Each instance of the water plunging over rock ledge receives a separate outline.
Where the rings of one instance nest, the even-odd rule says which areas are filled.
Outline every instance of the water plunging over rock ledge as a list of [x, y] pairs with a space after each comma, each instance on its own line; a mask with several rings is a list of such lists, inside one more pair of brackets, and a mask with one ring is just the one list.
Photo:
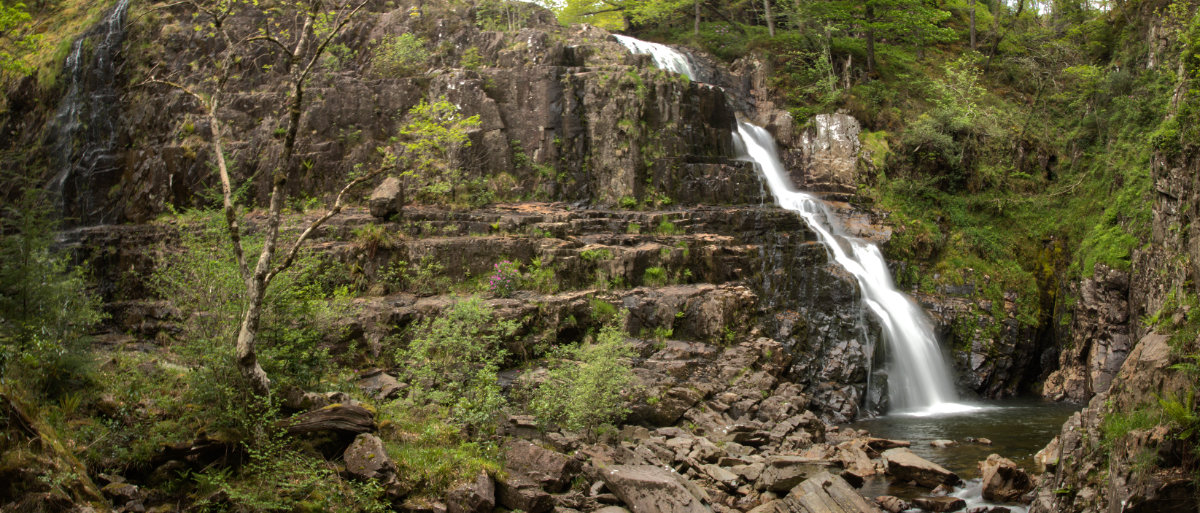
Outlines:
[[[873, 244], [848, 236], [838, 221], [820, 199], [792, 188], [771, 136], [765, 129], [740, 120], [734, 135], [736, 144], [764, 175], [773, 197], [781, 207], [797, 212], [818, 235], [818, 239], [827, 249], [832, 260], [852, 275], [858, 283], [864, 305], [878, 321], [888, 347], [888, 393], [893, 411], [916, 415], [959, 413], [976, 409], [971, 406], [959, 403], [950, 371], [928, 319], [917, 304], [896, 289], [881, 253]], [[692, 78], [692, 69], [686, 56], [667, 46], [638, 40], [625, 36], [614, 36], [632, 52], [652, 55], [659, 66]], [[867, 355], [872, 352], [868, 341]]]

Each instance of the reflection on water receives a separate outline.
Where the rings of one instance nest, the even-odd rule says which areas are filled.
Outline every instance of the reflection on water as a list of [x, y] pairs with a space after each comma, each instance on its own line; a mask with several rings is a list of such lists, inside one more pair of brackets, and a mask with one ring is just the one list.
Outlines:
[[[1044, 402], [1037, 400], [1022, 399], [976, 403], [979, 408], [962, 414], [916, 416], [912, 415], [890, 415], [858, 422], [850, 426], [856, 429], [866, 429], [874, 436], [913, 442], [911, 450], [920, 456], [943, 466], [970, 483], [957, 494], [979, 505], [979, 473], [977, 464], [993, 453], [1000, 454], [1030, 472], [1034, 471], [1033, 456], [1060, 432], [1063, 422], [1081, 406], [1077, 405]], [[869, 497], [888, 494], [908, 499], [929, 494], [927, 490], [888, 483], [886, 479], [876, 479], [867, 483], [860, 492]], [[956, 446], [945, 448], [933, 448], [929, 442], [942, 439], [960, 442]], [[964, 442], [969, 437], [991, 439], [992, 445]]]

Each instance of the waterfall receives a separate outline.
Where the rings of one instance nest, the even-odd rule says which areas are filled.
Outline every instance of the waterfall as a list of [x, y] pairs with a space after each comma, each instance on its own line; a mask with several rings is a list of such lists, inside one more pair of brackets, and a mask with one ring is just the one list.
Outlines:
[[[51, 142], [58, 170], [46, 186], [56, 200], [60, 213], [72, 223], [84, 224], [111, 221], [96, 200], [104, 202], [108, 187], [115, 184], [121, 169], [116, 152], [118, 132], [117, 125], [119, 98], [114, 85], [118, 70], [116, 59], [125, 35], [125, 20], [130, 0], [119, 0], [111, 12], [94, 28], [74, 42], [63, 68], [66, 90], [55, 116]], [[85, 49], [89, 40], [93, 47], [90, 58]]]
[[[940, 349], [928, 318], [918, 305], [895, 287], [884, 257], [875, 245], [846, 234], [839, 221], [818, 197], [793, 189], [778, 155], [773, 138], [765, 129], [740, 120], [733, 136], [736, 147], [761, 170], [777, 203], [782, 207], [800, 214], [827, 250], [831, 259], [856, 278], [865, 308], [878, 320], [891, 357], [888, 367], [889, 397], [895, 413], [923, 415], [970, 411], [977, 407], [959, 403], [948, 365]], [[667, 46], [616, 35], [617, 40], [632, 52], [651, 55], [658, 67], [693, 77], [692, 69], [686, 56]]]

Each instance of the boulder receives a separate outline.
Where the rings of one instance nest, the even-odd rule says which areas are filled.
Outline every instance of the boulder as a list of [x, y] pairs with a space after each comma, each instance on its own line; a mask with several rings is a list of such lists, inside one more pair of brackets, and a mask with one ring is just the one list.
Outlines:
[[649, 513], [656, 512], [671, 513], [700, 512], [711, 513], [712, 509], [707, 506], [685, 486], [677, 474], [659, 467], [648, 465], [620, 465], [606, 468], [601, 471], [601, 476], [607, 488], [619, 497], [633, 513]]
[[906, 448], [893, 448], [883, 452], [882, 456], [887, 460], [887, 472], [895, 478], [902, 481], [912, 481], [921, 486], [932, 489], [941, 484], [955, 485], [961, 482], [960, 478], [955, 474], [937, 464], [921, 458]]
[[958, 445], [958, 442], [951, 440], [934, 440], [930, 442], [930, 447], [941, 448], [947, 448], [952, 447]]
[[1057, 435], [1042, 449], [1035, 454], [1034, 458], [1034, 462], [1039, 473], [1054, 472], [1058, 465], [1060, 449], [1059, 438]]
[[378, 400], [384, 400], [391, 399], [397, 396], [407, 385], [401, 383], [394, 377], [380, 370], [376, 370], [364, 374], [357, 382], [358, 387], [364, 392]]
[[782, 499], [770, 501], [750, 511], [754, 513], [881, 513], [880, 509], [871, 504], [842, 479], [827, 472], [822, 472], [806, 480], [794, 488]]
[[384, 180], [374, 189], [369, 198], [368, 202], [370, 214], [376, 218], [387, 219], [402, 211], [404, 201], [403, 188], [400, 180], [395, 177], [389, 177]]
[[806, 479], [826, 471], [832, 465], [829, 461], [798, 456], [777, 456], [767, 459], [764, 469], [756, 483], [757, 489], [775, 492], [787, 492]]
[[571, 480], [579, 469], [579, 462], [575, 459], [524, 440], [514, 440], [505, 445], [506, 461], [505, 467], [510, 475], [520, 475], [538, 484], [547, 491], [554, 492], [563, 492], [570, 484]]
[[386, 452], [383, 442], [373, 434], [364, 433], [358, 435], [343, 454], [347, 472], [356, 477], [367, 480], [377, 480], [386, 482], [395, 475], [396, 467]]
[[957, 511], [966, 507], [966, 502], [960, 498], [947, 496], [935, 497], [917, 498], [913, 500], [913, 505], [923, 510], [938, 513]]
[[284, 421], [288, 435], [297, 435], [320, 432], [329, 432], [337, 434], [359, 434], [374, 431], [376, 427], [373, 415], [368, 409], [356, 404], [339, 404], [330, 405], [323, 408], [298, 415], [290, 419]]
[[909, 503], [895, 496], [879, 496], [875, 498], [875, 502], [884, 510], [890, 513], [899, 513], [906, 510], [910, 507]]
[[454, 489], [449, 492], [446, 499], [447, 513], [490, 513], [495, 507], [495, 486], [491, 477], [485, 472], [481, 472], [474, 481]]
[[516, 511], [523, 511], [527, 513], [544, 513], [550, 511], [554, 508], [554, 499], [537, 484], [521, 476], [510, 476], [508, 479], [497, 484], [497, 499], [500, 504], [509, 509]]
[[1000, 502], [1017, 502], [1025, 494], [1033, 488], [1033, 482], [1029, 475], [1012, 461], [992, 453], [985, 461], [979, 463], [982, 483], [982, 495], [985, 500]]

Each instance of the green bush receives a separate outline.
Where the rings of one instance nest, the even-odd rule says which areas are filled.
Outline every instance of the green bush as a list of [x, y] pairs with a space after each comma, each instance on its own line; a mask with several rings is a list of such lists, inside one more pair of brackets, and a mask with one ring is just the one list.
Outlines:
[[629, 411], [627, 398], [632, 391], [635, 381], [630, 362], [633, 352], [616, 322], [605, 326], [593, 340], [577, 346], [558, 347], [551, 354], [549, 376], [534, 392], [530, 407], [543, 425], [555, 425], [571, 430], [594, 434], [601, 425], [619, 422]]
[[517, 329], [516, 322], [497, 320], [491, 309], [478, 296], [459, 300], [443, 314], [420, 323], [415, 329], [416, 335], [408, 347], [397, 354], [411, 385], [410, 399], [416, 404], [428, 404], [446, 408], [457, 423], [476, 431], [493, 428], [492, 422], [506, 404], [497, 381], [497, 373], [508, 352], [502, 346], [503, 339], [512, 335]]
[[24, 381], [33, 391], [52, 400], [69, 391], [77, 390], [90, 380], [91, 359], [85, 348], [89, 329], [103, 319], [98, 298], [89, 290], [83, 267], [71, 265], [69, 255], [54, 250], [55, 222], [40, 189], [30, 188], [0, 214], [0, 373]]
[[411, 33], [405, 33], [398, 36], [390, 35], [384, 37], [376, 48], [372, 61], [372, 68], [375, 74], [382, 77], [406, 77], [415, 75], [428, 66], [430, 52], [425, 48], [426, 41], [422, 38]]

